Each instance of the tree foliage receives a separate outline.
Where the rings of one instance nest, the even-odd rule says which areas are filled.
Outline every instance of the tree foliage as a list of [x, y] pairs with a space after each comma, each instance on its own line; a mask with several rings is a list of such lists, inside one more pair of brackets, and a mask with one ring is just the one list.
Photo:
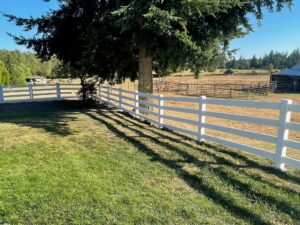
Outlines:
[[9, 85], [18, 85], [26, 83], [26, 77], [33, 76], [44, 76], [50, 78], [53, 76], [53, 70], [58, 66], [58, 60], [52, 57], [49, 61], [41, 62], [33, 53], [29, 52], [21, 52], [17, 50], [12, 51], [4, 50], [0, 50], [0, 59], [5, 65], [8, 71], [9, 75]]
[[[23, 27], [28, 31], [37, 28], [37, 34], [31, 38], [13, 36], [16, 42], [34, 50], [41, 59], [49, 59], [54, 55], [75, 72], [83, 80], [93, 77], [97, 80], [120, 81], [127, 76], [134, 78], [138, 75], [142, 84], [144, 78], [151, 76], [153, 63], [158, 70], [164, 72], [180, 69], [191, 69], [198, 76], [201, 69], [209, 69], [212, 62], [223, 55], [228, 49], [228, 44], [231, 39], [245, 35], [252, 30], [248, 14], [253, 14], [258, 20], [262, 19], [264, 10], [279, 11], [286, 6], [291, 6], [292, 0], [267, 0], [253, 1], [231, 0], [222, 1], [218, 0], [204, 1], [200, 0], [83, 0], [60, 0], [60, 6], [58, 10], [52, 10], [48, 13], [38, 18], [19, 18], [12, 15], [6, 15], [8, 19]], [[151, 92], [150, 86], [144, 90]], [[146, 83], [152, 80], [145, 79]]]
[[0, 60], [0, 85], [8, 85], [9, 83], [9, 73], [4, 62]]
[[26, 78], [30, 73], [30, 69], [23, 64], [15, 65], [16, 64], [12, 65], [10, 75], [11, 73], [10, 80], [10, 84], [15, 85], [20, 85], [25, 83], [26, 82]]

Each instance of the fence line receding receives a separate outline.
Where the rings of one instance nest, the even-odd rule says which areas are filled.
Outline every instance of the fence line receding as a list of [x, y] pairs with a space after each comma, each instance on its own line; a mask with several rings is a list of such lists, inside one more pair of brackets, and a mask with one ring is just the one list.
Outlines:
[[[281, 170], [285, 170], [285, 165], [288, 165], [300, 168], [300, 160], [293, 158], [287, 156], [287, 147], [300, 152], [300, 142], [288, 139], [289, 130], [300, 132], [300, 123], [291, 122], [291, 112], [300, 112], [300, 104], [292, 104], [292, 100], [283, 100], [280, 102], [267, 102], [239, 100], [217, 99], [206, 98], [205, 96], [197, 97], [171, 97], [141, 93], [137, 91], [132, 91], [99, 85], [99, 99], [100, 103], [106, 103], [108, 107], [115, 107], [132, 115], [136, 118], [144, 119], [162, 128], [167, 128], [171, 130], [179, 132], [196, 137], [200, 141], [208, 141], [264, 157], [274, 161], [274, 166]], [[207, 105], [212, 105], [241, 107], [263, 109], [271, 109], [279, 112], [279, 119], [262, 118], [253, 116], [249, 116], [209, 111], [206, 108]], [[211, 117], [240, 122], [257, 124], [274, 127], [278, 131], [276, 136], [214, 124], [206, 121], [206, 117]], [[207, 134], [206, 129], [222, 132], [266, 142], [274, 144], [275, 148], [273, 152], [263, 149], [238, 143], [230, 140]], [[198, 104], [198, 109], [183, 107], [170, 106], [163, 104], [166, 102], [192, 103]], [[197, 131], [165, 123], [164, 120], [174, 121], [195, 126], [197, 127]], [[192, 114], [197, 116], [197, 120], [168, 115], [168, 111]]]
[[[206, 98], [205, 96], [197, 97], [178, 97], [148, 94], [100, 85], [98, 91], [99, 99], [100, 103], [105, 103], [110, 107], [114, 106], [120, 110], [125, 111], [137, 118], [143, 119], [155, 124], [161, 128], [166, 128], [196, 137], [200, 141], [208, 141], [264, 157], [274, 161], [275, 167], [284, 170], [286, 165], [288, 165], [300, 168], [300, 160], [287, 156], [287, 149], [292, 149], [295, 151], [300, 151], [300, 142], [289, 139], [289, 131], [300, 132], [300, 123], [291, 122], [291, 113], [300, 113], [300, 104], [293, 104], [292, 100], [283, 100], [280, 102], [268, 102], [235, 100]], [[79, 99], [79, 95], [80, 85], [72, 84], [47, 84], [45, 85], [0, 86], [0, 104], [8, 103], [23, 102], [45, 101], [71, 99]], [[278, 111], [279, 115], [277, 119], [262, 118], [255, 116], [238, 115], [229, 113], [217, 112], [206, 110], [209, 105], [240, 107], [263, 109], [269, 109]], [[272, 127], [276, 129], [277, 135], [272, 135], [255, 132], [212, 123], [207, 121], [206, 118], [216, 118], [244, 123], [258, 124]], [[207, 133], [206, 129], [217, 131], [261, 141], [272, 143], [275, 147], [273, 152], [263, 149], [235, 142], [231, 140]], [[191, 107], [178, 107], [174, 105], [168, 105], [167, 102], [180, 103], [191, 103], [199, 105], [196, 109]], [[173, 121], [193, 126], [198, 129], [195, 130], [170, 124], [165, 121]], [[167, 112], [173, 112], [184, 113], [194, 115], [194, 119], [171, 115]]]

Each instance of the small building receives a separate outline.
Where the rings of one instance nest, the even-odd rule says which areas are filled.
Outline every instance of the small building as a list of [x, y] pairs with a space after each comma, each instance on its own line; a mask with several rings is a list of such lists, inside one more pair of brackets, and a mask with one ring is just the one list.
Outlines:
[[289, 69], [278, 72], [271, 75], [270, 80], [275, 86], [275, 91], [290, 92], [300, 92], [300, 64], [296, 64], [296, 65]]

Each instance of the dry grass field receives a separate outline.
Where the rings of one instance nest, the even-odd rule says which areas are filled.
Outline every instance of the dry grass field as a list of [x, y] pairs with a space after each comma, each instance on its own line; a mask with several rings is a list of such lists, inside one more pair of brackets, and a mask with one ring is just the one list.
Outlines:
[[229, 83], [233, 83], [238, 81], [242, 81], [246, 83], [256, 82], [257, 81], [261, 81], [268, 82], [269, 80], [269, 76], [267, 75], [261, 75], [257, 76], [253, 75], [237, 76], [232, 75], [232, 76], [219, 75], [203, 76], [198, 79], [195, 79], [193, 75], [190, 76], [166, 77], [165, 81], [168, 81], [176, 83], [180, 83], [197, 84], [207, 82], [221, 82], [225, 84]]
[[[270, 72], [266, 70], [236, 70], [235, 74], [231, 75], [224, 75], [224, 70], [218, 70], [214, 72], [205, 72], [201, 73], [199, 79], [195, 79], [194, 74], [189, 71], [185, 71], [173, 74], [169, 76], [161, 78], [155, 78], [153, 82], [157, 82], [161, 81], [174, 83], [181, 84], [192, 84], [211, 83], [215, 83], [230, 84], [238, 82], [239, 83], [264, 82], [268, 82], [270, 78]], [[126, 80], [123, 84], [115, 86], [118, 87], [129, 90], [135, 90], [138, 86], [138, 82], [131, 82], [130, 80]]]
[[270, 72], [266, 70], [235, 70], [235, 73], [231, 75], [224, 75], [224, 70], [217, 70], [214, 72], [202, 72], [199, 79], [195, 79], [194, 74], [188, 71], [181, 72], [179, 73], [175, 73], [170, 76], [166, 77], [165, 80], [168, 81], [176, 83], [189, 83], [191, 84], [207, 82], [207, 81], [212, 82], [221, 82], [225, 84], [227, 83], [231, 83], [237, 81], [251, 82], [254, 81], [269, 81], [269, 78]]

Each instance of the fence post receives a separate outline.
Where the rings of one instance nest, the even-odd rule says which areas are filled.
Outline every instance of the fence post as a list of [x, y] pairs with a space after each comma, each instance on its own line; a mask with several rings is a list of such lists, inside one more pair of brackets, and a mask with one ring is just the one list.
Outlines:
[[199, 106], [198, 123], [198, 140], [199, 142], [203, 142], [204, 140], [203, 135], [205, 135], [205, 129], [203, 125], [205, 124], [205, 118], [206, 120], [204, 113], [206, 110], [206, 96], [200, 96], [199, 99]]
[[111, 108], [110, 100], [110, 96], [111, 88], [109, 84], [107, 87], [107, 107], [110, 108]]
[[122, 108], [122, 100], [123, 102], [122, 95], [122, 90], [123, 89], [119, 88], [119, 111], [122, 112], [123, 111]]
[[98, 95], [99, 100], [99, 104], [102, 104], [102, 99], [101, 101], [102, 95], [102, 89], [101, 91], [102, 87], [100, 82], [99, 85], [99, 92], [98, 93], [99, 97]]
[[33, 86], [30, 82], [29, 87], [29, 96], [30, 100], [33, 100]]
[[163, 97], [164, 97], [163, 95], [159, 95], [159, 127], [162, 128], [163, 128], [164, 121], [163, 114], [164, 116], [164, 111], [163, 106], [164, 108], [164, 102]]
[[60, 83], [57, 83], [56, 86], [56, 90], [57, 98], [60, 102], [61, 100], [61, 92]]
[[4, 103], [4, 97], [3, 86], [0, 86], [0, 104], [3, 103]]
[[139, 99], [139, 93], [137, 89], [135, 92], [135, 118], [139, 118], [139, 101], [138, 103]]
[[285, 165], [282, 160], [283, 159], [281, 158], [286, 156], [286, 151], [287, 149], [284, 144], [284, 141], [288, 139], [289, 130], [287, 128], [287, 123], [290, 122], [291, 116], [291, 111], [289, 111], [288, 106], [294, 101], [287, 99], [285, 99], [281, 101], [280, 108], [280, 114], [278, 130], [276, 147], [275, 158], [275, 167], [283, 171], [285, 170]]

